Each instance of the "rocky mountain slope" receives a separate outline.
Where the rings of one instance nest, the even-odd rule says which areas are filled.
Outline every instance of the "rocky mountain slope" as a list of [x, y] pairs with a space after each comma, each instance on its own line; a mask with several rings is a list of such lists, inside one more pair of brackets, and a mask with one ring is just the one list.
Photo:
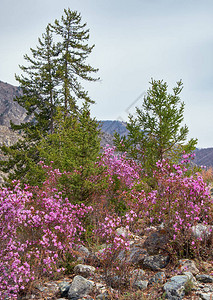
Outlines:
[[198, 149], [195, 151], [196, 155], [194, 161], [197, 165], [201, 166], [201, 165], [209, 167], [213, 167], [213, 148], [205, 148], [203, 149]]
[[128, 130], [126, 128], [126, 124], [127, 123], [116, 120], [107, 120], [103, 121], [100, 121], [100, 126], [102, 131], [111, 135], [112, 137], [116, 131], [119, 134], [124, 136], [128, 134]]
[[21, 95], [21, 91], [19, 87], [16, 87], [4, 82], [0, 81], [0, 125], [6, 126], [9, 127], [10, 125], [10, 121], [15, 122], [13, 123], [19, 124], [26, 121], [27, 120], [27, 116], [24, 108], [21, 107], [18, 103], [13, 100], [16, 97]]

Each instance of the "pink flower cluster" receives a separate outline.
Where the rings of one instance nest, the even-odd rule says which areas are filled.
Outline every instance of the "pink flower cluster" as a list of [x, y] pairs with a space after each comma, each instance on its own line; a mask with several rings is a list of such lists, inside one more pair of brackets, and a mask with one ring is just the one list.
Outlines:
[[[99, 223], [98, 229], [96, 230], [96, 234], [98, 234], [101, 238], [104, 243], [106, 243], [106, 247], [101, 251], [100, 256], [101, 256], [103, 260], [108, 260], [109, 256], [111, 256], [111, 258], [113, 253], [114, 253], [114, 262], [117, 258], [115, 253], [119, 254], [119, 252], [123, 250], [128, 251], [130, 248], [130, 244], [129, 242], [131, 235], [129, 231], [130, 224], [134, 222], [137, 217], [136, 213], [132, 210], [130, 212], [126, 213], [124, 217], [114, 216], [108, 215], [102, 223]], [[118, 233], [117, 229], [121, 229], [121, 233]]]
[[140, 171], [141, 171], [140, 167], [135, 161], [131, 159], [127, 159], [126, 154], [121, 154], [119, 155], [115, 153], [116, 148], [114, 147], [106, 147], [100, 160], [98, 165], [101, 166], [106, 167], [105, 175], [108, 179], [109, 183], [113, 184], [115, 176], [129, 188], [132, 188], [135, 183], [139, 182], [140, 176]]
[[[213, 202], [210, 196], [209, 188], [206, 183], [204, 183], [203, 178], [198, 174], [194, 174], [190, 176], [187, 176], [188, 169], [184, 166], [185, 161], [180, 164], [172, 165], [165, 161], [156, 163], [158, 168], [153, 175], [157, 182], [158, 187], [156, 191], [152, 194], [147, 207], [147, 214], [149, 217], [151, 222], [159, 223], [163, 223], [165, 228], [167, 228], [175, 241], [179, 244], [183, 241], [183, 245], [188, 242], [195, 245], [196, 241], [192, 233], [192, 227], [200, 223], [204, 225], [210, 224], [210, 219], [212, 212], [212, 206]], [[192, 247], [196, 250], [196, 246]]]
[[21, 189], [18, 183], [12, 191], [3, 187], [0, 191], [0, 289], [0, 298], [8, 297], [10, 299], [16, 299], [17, 294], [20, 290], [24, 290], [31, 281], [45, 274], [50, 275], [55, 272], [59, 272], [63, 269], [60, 266], [62, 253], [69, 251], [72, 254], [72, 247], [75, 242], [79, 241], [80, 237], [84, 230], [81, 220], [84, 216], [92, 211], [92, 207], [87, 207], [83, 204], [79, 205], [73, 205], [66, 199], [62, 199], [61, 194], [54, 190], [49, 196], [49, 191], [35, 189], [32, 194], [29, 190], [29, 188]]
[[[156, 164], [157, 168], [153, 173], [152, 180], [156, 188], [150, 191], [150, 187], [144, 190], [146, 186], [146, 180], [140, 175], [143, 174], [139, 164], [126, 159], [125, 155], [123, 156], [116, 156], [113, 148], [106, 149], [102, 159], [101, 164], [105, 166], [110, 177], [112, 184], [114, 179], [113, 175], [116, 174], [119, 179], [124, 183], [117, 194], [117, 202], [121, 199], [129, 210], [133, 209], [136, 213], [137, 217], [131, 227], [137, 229], [137, 221], [139, 218], [144, 227], [150, 224], [158, 225], [162, 224], [169, 234], [172, 240], [174, 241], [178, 251], [188, 243], [196, 251], [199, 242], [193, 235], [192, 228], [198, 224], [209, 225], [212, 221], [212, 207], [213, 202], [207, 185], [199, 174], [194, 173], [190, 176], [190, 171], [187, 167], [192, 155], [183, 154], [182, 161], [178, 164], [172, 164], [166, 160], [160, 161]], [[122, 243], [119, 239], [117, 243], [117, 238], [113, 237], [114, 226], [118, 223], [110, 219], [107, 226], [103, 221], [102, 227], [103, 229], [102, 237], [104, 233], [108, 238], [108, 244], [112, 244], [115, 249], [122, 248]], [[120, 222], [120, 217], [117, 217], [117, 222]], [[125, 241], [123, 241], [123, 248], [125, 248]], [[112, 249], [108, 248], [109, 254]]]

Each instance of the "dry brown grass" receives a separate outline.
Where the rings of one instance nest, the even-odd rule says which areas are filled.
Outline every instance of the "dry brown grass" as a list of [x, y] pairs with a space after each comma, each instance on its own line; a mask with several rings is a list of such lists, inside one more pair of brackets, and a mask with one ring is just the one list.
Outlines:
[[210, 168], [204, 169], [200, 172], [200, 174], [203, 178], [204, 182], [205, 182], [210, 185], [213, 186], [213, 169], [212, 167], [208, 167]]

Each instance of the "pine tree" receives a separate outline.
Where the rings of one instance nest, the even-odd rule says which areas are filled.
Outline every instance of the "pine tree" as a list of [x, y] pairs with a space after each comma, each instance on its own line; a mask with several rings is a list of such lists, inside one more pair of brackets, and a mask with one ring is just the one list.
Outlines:
[[176, 160], [183, 151], [188, 153], [194, 149], [197, 142], [197, 139], [191, 139], [185, 144], [189, 130], [186, 125], [182, 126], [183, 119], [184, 105], [179, 96], [183, 87], [181, 81], [177, 82], [177, 86], [173, 90], [173, 94], [168, 93], [168, 87], [167, 83], [160, 80], [157, 81], [152, 79], [151, 84], [151, 88], [149, 88], [141, 108], [136, 108], [136, 116], [130, 115], [129, 120], [127, 124], [127, 128], [129, 132], [127, 137], [123, 137], [116, 133], [114, 142], [119, 151], [126, 151], [128, 155], [141, 162], [146, 172], [148, 172], [155, 167], [156, 162], [165, 158], [169, 158], [172, 160]]
[[86, 64], [86, 59], [91, 52], [94, 46], [89, 47], [87, 43], [89, 36], [89, 30], [85, 28], [86, 24], [81, 25], [81, 16], [77, 12], [68, 10], [64, 10], [64, 15], [61, 19], [61, 24], [57, 19], [53, 25], [49, 24], [46, 28], [45, 32], [39, 40], [39, 44], [36, 49], [31, 49], [31, 56], [27, 55], [24, 56], [27, 66], [20, 66], [22, 72], [22, 76], [16, 76], [23, 93], [22, 96], [15, 99], [21, 106], [25, 108], [29, 117], [30, 121], [24, 124], [17, 125], [11, 124], [12, 130], [17, 130], [22, 132], [22, 139], [16, 144], [10, 147], [2, 146], [1, 151], [8, 159], [0, 162], [1, 170], [6, 173], [10, 172], [9, 177], [9, 181], [15, 179], [24, 180], [28, 174], [29, 179], [33, 177], [32, 173], [36, 165], [40, 160], [40, 154], [37, 146], [39, 142], [43, 138], [49, 134], [53, 134], [55, 125], [54, 122], [58, 108], [63, 112], [63, 117], [68, 115], [77, 116], [79, 111], [77, 100], [80, 99], [87, 102], [93, 102], [81, 85], [82, 80], [91, 81], [95, 81], [99, 78], [93, 78], [90, 74], [99, 71]]
[[56, 74], [57, 70], [56, 67], [57, 58], [56, 47], [53, 41], [53, 36], [49, 24], [46, 28], [46, 32], [38, 39], [39, 45], [36, 49], [31, 49], [32, 58], [28, 55], [23, 56], [29, 66], [19, 66], [23, 73], [21, 76], [16, 75], [16, 79], [19, 83], [22, 90], [22, 96], [15, 99], [21, 106], [25, 108], [27, 113], [31, 118], [30, 122], [19, 125], [12, 124], [12, 128], [16, 130], [21, 130], [30, 138], [32, 133], [32, 140], [36, 138], [35, 132], [42, 132], [42, 134], [53, 132], [53, 120], [58, 102], [57, 98], [58, 90], [57, 92], [58, 80]]
[[63, 117], [63, 112], [59, 112], [55, 124], [56, 128], [54, 133], [49, 135], [43, 139], [38, 146], [41, 158], [47, 165], [51, 164], [54, 169], [58, 169], [62, 172], [66, 171], [69, 174], [62, 176], [61, 183], [63, 187], [63, 191], [66, 191], [66, 196], [70, 198], [72, 201], [79, 202], [85, 201], [93, 191], [93, 187], [92, 183], [89, 179], [97, 173], [97, 168], [95, 163], [100, 152], [100, 129], [98, 129], [98, 123], [95, 118], [91, 118], [90, 113], [89, 104], [85, 101], [77, 117], [69, 116]]
[[59, 94], [59, 98], [65, 109], [65, 112], [73, 111], [77, 111], [77, 100], [82, 99], [91, 103], [95, 103], [89, 97], [87, 92], [83, 88], [78, 78], [88, 81], [95, 81], [100, 78], [94, 78], [89, 74], [95, 73], [99, 70], [92, 67], [88, 64], [85, 61], [94, 48], [94, 45], [90, 46], [86, 43], [89, 39], [89, 30], [85, 28], [87, 23], [81, 24], [81, 15], [76, 11], [66, 10], [65, 8], [61, 21], [55, 19], [55, 23], [51, 27], [56, 34], [59, 41], [57, 44], [58, 54], [58, 66], [57, 73], [59, 80], [60, 87]]
[[55, 48], [51, 31], [48, 25], [44, 34], [38, 40], [39, 46], [35, 49], [30, 48], [32, 56], [27, 55], [23, 56], [29, 66], [19, 66], [23, 73], [21, 76], [16, 75], [16, 79], [19, 83], [22, 91], [22, 95], [14, 100], [26, 109], [27, 114], [29, 117], [29, 121], [18, 125], [11, 123], [12, 129], [22, 133], [22, 138], [14, 145], [8, 147], [4, 145], [0, 149], [7, 159], [0, 162], [1, 170], [6, 173], [10, 172], [8, 179], [8, 181], [25, 178], [26, 174], [29, 172], [33, 165], [39, 161], [39, 155], [36, 144], [42, 136], [53, 130], [53, 120], [56, 107], [56, 103], [57, 92], [56, 87], [57, 81], [54, 75], [55, 75], [56, 70], [54, 70], [55, 60]]
[[83, 106], [80, 110], [78, 116], [69, 115], [64, 118], [62, 110], [58, 112], [57, 117], [55, 121], [55, 129], [54, 133], [48, 135], [47, 137], [43, 138], [39, 146], [40, 150], [41, 158], [48, 164], [53, 160], [53, 167], [61, 170], [59, 171], [71, 171], [85, 165], [89, 165], [90, 162], [95, 160], [97, 156], [100, 151], [100, 139], [99, 137], [100, 131], [98, 128], [98, 123], [95, 118], [91, 118], [90, 114], [89, 103], [84, 102]]

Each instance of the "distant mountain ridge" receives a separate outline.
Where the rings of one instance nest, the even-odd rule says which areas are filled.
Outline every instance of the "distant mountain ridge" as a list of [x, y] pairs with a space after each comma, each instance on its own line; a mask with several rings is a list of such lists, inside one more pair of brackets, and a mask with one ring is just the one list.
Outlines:
[[[7, 145], [11, 145], [17, 140], [18, 136], [13, 132], [9, 129], [11, 120], [14, 124], [19, 124], [28, 120], [28, 117], [24, 108], [23, 108], [15, 101], [13, 99], [21, 94], [21, 89], [7, 83], [0, 81], [0, 146], [4, 143]], [[107, 145], [113, 146], [113, 138], [114, 132], [118, 132], [121, 135], [127, 135], [128, 131], [126, 128], [126, 123], [121, 121], [115, 120], [99, 120], [102, 132], [102, 136], [101, 145], [103, 147]], [[195, 151], [196, 155], [194, 162], [198, 165], [213, 166], [213, 148], [207, 148], [203, 149], [198, 149]], [[1, 153], [0, 158], [1, 160]]]
[[128, 133], [128, 131], [126, 127], [126, 123], [121, 121], [115, 120], [105, 120], [103, 121], [99, 121], [100, 125], [102, 131], [109, 134], [113, 136], [115, 132], [123, 136], [126, 136]]

